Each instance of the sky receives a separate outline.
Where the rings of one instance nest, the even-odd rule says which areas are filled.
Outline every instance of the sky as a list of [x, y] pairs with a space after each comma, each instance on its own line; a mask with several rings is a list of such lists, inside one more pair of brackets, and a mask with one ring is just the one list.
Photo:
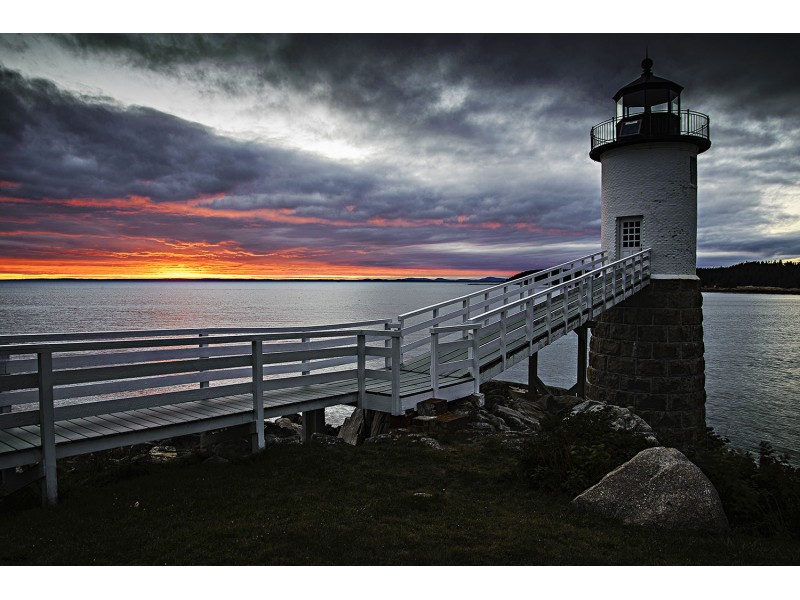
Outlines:
[[750, 260], [798, 259], [800, 252], [800, 80], [797, 76], [800, 35], [662, 34], [31, 34], [1, 33], [0, 38], [0, 279], [67, 277], [120, 278], [176, 277], [271, 278], [451, 277], [505, 276], [595, 252], [600, 246], [600, 165], [588, 157], [590, 127], [615, 115], [612, 94], [639, 76], [646, 49], [654, 62], [653, 73], [683, 84], [682, 107], [710, 115], [712, 147], [698, 158], [698, 266], [722, 266]]

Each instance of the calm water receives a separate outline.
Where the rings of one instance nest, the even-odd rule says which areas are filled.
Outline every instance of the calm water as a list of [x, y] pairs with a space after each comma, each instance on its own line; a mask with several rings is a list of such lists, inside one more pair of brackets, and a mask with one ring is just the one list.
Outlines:
[[[398, 314], [479, 290], [476, 286], [457, 284], [362, 282], [319, 283], [315, 282], [135, 282], [88, 283], [84, 282], [0, 282], [0, 333], [30, 333], [218, 326], [223, 327], [315, 325], [383, 318], [395, 318]], [[800, 459], [800, 412], [797, 383], [800, 378], [800, 340], [793, 328], [800, 320], [800, 296], [704, 294], [704, 326], [706, 354], [707, 423], [742, 449], [755, 450], [760, 440], [770, 441], [776, 449], [791, 454], [796, 464]], [[576, 382], [577, 337], [571, 334], [540, 352], [540, 373], [546, 384], [569, 387]], [[504, 380], [526, 382], [527, 374], [524, 362], [500, 376]], [[337, 423], [349, 412], [344, 408], [331, 411], [328, 419]]]

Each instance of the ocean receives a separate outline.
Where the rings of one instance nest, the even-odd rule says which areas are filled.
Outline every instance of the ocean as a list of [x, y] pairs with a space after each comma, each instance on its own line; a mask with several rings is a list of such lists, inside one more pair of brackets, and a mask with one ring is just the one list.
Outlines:
[[[211, 327], [281, 327], [299, 325], [319, 325], [396, 317], [402, 313], [476, 291], [478, 286], [458, 283], [355, 282], [0, 282], [0, 333], [9, 334], [115, 330]], [[790, 454], [793, 463], [800, 464], [800, 406], [797, 387], [800, 376], [800, 338], [792, 327], [800, 321], [800, 296], [778, 295], [704, 293], [704, 328], [708, 425], [738, 448], [755, 452], [761, 440], [770, 442], [777, 451]], [[570, 334], [540, 352], [539, 371], [546, 384], [569, 388], [576, 380], [577, 337]], [[527, 382], [527, 367], [523, 362], [496, 378], [508, 381]], [[326, 418], [335, 425], [348, 414], [349, 407], [331, 409]]]

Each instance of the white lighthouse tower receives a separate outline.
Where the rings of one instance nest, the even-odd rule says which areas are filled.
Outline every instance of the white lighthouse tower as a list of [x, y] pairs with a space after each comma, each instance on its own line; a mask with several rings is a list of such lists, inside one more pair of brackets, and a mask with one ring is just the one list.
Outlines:
[[702, 318], [702, 299], [696, 269], [697, 195], [697, 156], [710, 148], [708, 115], [681, 109], [682, 86], [652, 74], [653, 61], [649, 57], [642, 61], [643, 75], [615, 93], [616, 116], [592, 128], [590, 157], [602, 165], [601, 245], [612, 261], [650, 248], [651, 252], [651, 285], [600, 317], [592, 335], [586, 397], [632, 408], [658, 431], [671, 437], [678, 443], [689, 442], [705, 429], [705, 399]]

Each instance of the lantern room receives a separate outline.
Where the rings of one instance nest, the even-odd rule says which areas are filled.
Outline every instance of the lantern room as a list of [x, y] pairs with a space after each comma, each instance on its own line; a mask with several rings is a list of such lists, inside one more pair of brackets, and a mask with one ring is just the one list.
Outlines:
[[633, 135], [678, 134], [680, 130], [680, 94], [683, 88], [674, 82], [652, 75], [653, 60], [646, 58], [642, 62], [643, 73], [641, 77], [619, 90], [613, 98], [616, 104], [617, 136], [622, 137]]
[[709, 130], [709, 118], [703, 114], [681, 109], [681, 94], [683, 87], [675, 82], [653, 75], [653, 60], [648, 57], [641, 62], [643, 71], [640, 77], [622, 88], [613, 96], [616, 106], [616, 116], [593, 127], [591, 132], [592, 146], [590, 157], [599, 161], [601, 154], [611, 148], [626, 144], [653, 141], [687, 141], [696, 145], [700, 154], [710, 147]]

